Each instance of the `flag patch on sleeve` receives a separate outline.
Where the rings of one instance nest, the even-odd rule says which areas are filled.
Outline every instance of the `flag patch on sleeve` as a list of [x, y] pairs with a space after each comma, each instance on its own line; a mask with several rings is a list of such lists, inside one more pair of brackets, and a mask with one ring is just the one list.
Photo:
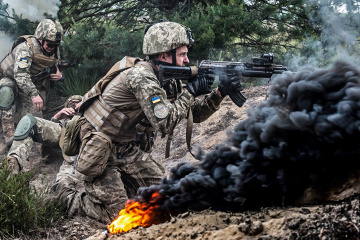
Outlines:
[[152, 110], [153, 113], [157, 120], [160, 121], [168, 116], [169, 112], [169, 108], [167, 106], [164, 102], [163, 97], [160, 95], [156, 95], [158, 96], [152, 96], [149, 98]]
[[160, 96], [156, 96], [151, 99], [152, 103], [156, 103], [161, 101], [159, 97]]
[[29, 62], [27, 58], [21, 58], [19, 61], [18, 66], [20, 67], [18, 68], [23, 70], [28, 67], [28, 64]]

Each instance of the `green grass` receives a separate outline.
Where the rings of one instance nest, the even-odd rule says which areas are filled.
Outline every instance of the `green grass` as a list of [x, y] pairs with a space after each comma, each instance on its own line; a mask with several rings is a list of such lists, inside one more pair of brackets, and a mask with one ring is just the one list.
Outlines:
[[91, 89], [96, 82], [100, 79], [97, 75], [90, 77], [84, 77], [87, 75], [79, 73], [77, 69], [66, 69], [64, 72], [65, 77], [64, 81], [59, 83], [60, 91], [64, 93], [64, 94], [68, 96], [77, 95], [84, 95], [87, 91]]
[[0, 239], [6, 239], [10, 236], [15, 236], [32, 235], [37, 233], [39, 229], [47, 228], [62, 216], [64, 213], [57, 209], [53, 203], [44, 200], [44, 194], [37, 192], [34, 188], [30, 187], [30, 183], [34, 178], [34, 172], [29, 172], [21, 173], [15, 176], [12, 175], [10, 169], [8, 168], [7, 161], [3, 159], [0, 171], [0, 232]]

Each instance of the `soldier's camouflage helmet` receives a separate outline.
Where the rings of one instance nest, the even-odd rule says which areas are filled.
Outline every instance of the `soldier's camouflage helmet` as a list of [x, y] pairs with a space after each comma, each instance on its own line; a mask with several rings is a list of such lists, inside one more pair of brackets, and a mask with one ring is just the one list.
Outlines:
[[35, 31], [34, 35], [37, 39], [41, 39], [50, 41], [55, 42], [60, 42], [62, 38], [63, 33], [63, 29], [59, 21], [56, 20], [54, 21], [50, 19], [43, 19], [38, 25]]
[[64, 106], [66, 108], [75, 108], [76, 104], [82, 100], [82, 96], [80, 95], [75, 95], [71, 96], [65, 101]]
[[191, 46], [195, 43], [190, 29], [178, 23], [172, 22], [161, 22], [153, 25], [148, 29], [144, 36], [143, 45], [143, 53], [146, 55], [153, 55], [169, 51], [177, 48], [183, 46]]

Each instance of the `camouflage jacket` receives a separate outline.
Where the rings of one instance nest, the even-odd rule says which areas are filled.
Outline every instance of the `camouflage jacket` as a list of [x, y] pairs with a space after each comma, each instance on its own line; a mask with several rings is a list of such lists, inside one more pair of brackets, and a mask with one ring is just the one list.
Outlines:
[[41, 47], [37, 39], [31, 35], [27, 35], [19, 38], [14, 43], [13, 48], [6, 56], [1, 63], [1, 68], [5, 76], [15, 80], [19, 89], [27, 95], [31, 97], [35, 97], [39, 94], [37, 89], [43, 85], [43, 82], [33, 82], [32, 77], [44, 71], [48, 67], [54, 66], [57, 61], [57, 55], [47, 56], [42, 52]]
[[142, 131], [152, 131], [157, 130], [165, 135], [171, 132], [178, 122], [187, 117], [190, 107], [192, 108], [194, 117], [194, 122], [200, 122], [206, 119], [218, 109], [222, 99], [222, 97], [213, 92], [206, 96], [195, 100], [187, 90], [183, 89], [175, 100], [169, 101], [166, 91], [162, 88], [158, 79], [150, 63], [143, 61], [139, 61], [135, 66], [121, 72], [110, 81], [107, 86], [103, 89], [100, 97], [86, 109], [84, 115], [88, 120], [98, 131], [102, 131], [109, 135], [116, 142], [130, 141], [134, 140], [137, 132]]

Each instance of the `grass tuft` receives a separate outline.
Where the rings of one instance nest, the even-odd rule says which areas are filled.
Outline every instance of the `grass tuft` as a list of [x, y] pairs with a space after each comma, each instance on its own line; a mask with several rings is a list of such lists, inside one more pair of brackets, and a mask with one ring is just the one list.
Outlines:
[[30, 182], [34, 179], [34, 172], [27, 172], [21, 173], [15, 176], [12, 175], [6, 160], [4, 158], [1, 163], [0, 176], [0, 235], [0, 239], [7, 239], [7, 237], [12, 236], [31, 235], [36, 233], [40, 229], [46, 228], [48, 227], [63, 216], [63, 212], [56, 208], [54, 204], [44, 199], [44, 194], [40, 193], [30, 186]]

